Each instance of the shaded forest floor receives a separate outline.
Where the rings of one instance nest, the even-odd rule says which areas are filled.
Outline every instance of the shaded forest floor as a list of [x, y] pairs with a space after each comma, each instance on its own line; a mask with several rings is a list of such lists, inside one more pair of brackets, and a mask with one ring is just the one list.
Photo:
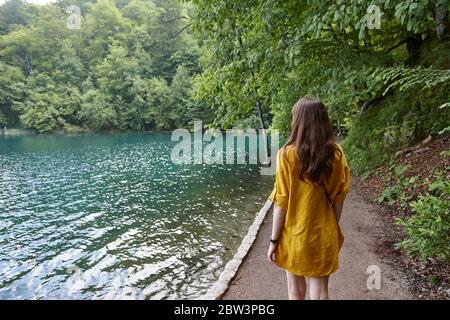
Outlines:
[[[401, 206], [400, 201], [394, 201], [389, 204], [384, 202], [374, 206], [382, 224], [383, 235], [376, 244], [377, 253], [382, 256], [390, 256], [387, 260], [395, 267], [404, 270], [412, 289], [419, 298], [426, 299], [450, 299], [450, 265], [434, 259], [429, 259], [422, 261], [407, 255], [401, 250], [396, 248], [395, 244], [403, 240], [405, 235], [400, 226], [394, 223], [396, 218], [405, 218], [413, 214], [409, 206]], [[427, 139], [416, 146], [399, 150], [393, 164], [385, 165], [364, 176], [354, 178], [354, 185], [363, 199], [369, 202], [377, 202], [379, 196], [391, 183], [385, 177], [389, 175], [390, 168], [403, 165], [408, 167], [403, 174], [406, 177], [418, 177], [420, 182], [431, 177], [434, 171], [439, 170], [446, 172], [447, 178], [449, 174], [450, 158], [441, 156], [441, 152], [450, 150], [450, 135], [431, 139]], [[426, 185], [420, 185], [409, 190], [404, 190], [409, 201], [413, 201], [421, 194], [426, 193]]]

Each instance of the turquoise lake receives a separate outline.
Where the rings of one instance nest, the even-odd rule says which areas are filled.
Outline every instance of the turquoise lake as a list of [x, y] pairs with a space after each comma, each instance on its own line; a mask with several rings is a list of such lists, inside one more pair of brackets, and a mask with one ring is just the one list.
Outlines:
[[176, 142], [171, 142], [169, 133], [53, 135], [0, 136], [0, 299], [194, 299], [200, 297], [217, 280], [225, 265], [233, 256], [257, 213], [264, 203], [273, 186], [273, 176], [260, 176], [259, 165], [176, 165], [170, 159], [170, 153]]

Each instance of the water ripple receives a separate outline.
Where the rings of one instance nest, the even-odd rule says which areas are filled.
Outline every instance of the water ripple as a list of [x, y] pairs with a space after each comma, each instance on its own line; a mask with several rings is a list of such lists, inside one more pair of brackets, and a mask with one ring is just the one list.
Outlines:
[[0, 137], [0, 299], [191, 299], [199, 297], [217, 280], [226, 262], [230, 259], [271, 187], [272, 178], [259, 176], [257, 166], [175, 165], [169, 160], [172, 143], [168, 134], [122, 134], [117, 135], [43, 136]]

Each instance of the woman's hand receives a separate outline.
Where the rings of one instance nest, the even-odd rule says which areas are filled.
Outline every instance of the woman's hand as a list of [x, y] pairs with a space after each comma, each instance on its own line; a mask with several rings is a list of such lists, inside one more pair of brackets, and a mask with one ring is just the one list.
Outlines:
[[270, 243], [270, 245], [267, 254], [268, 261], [272, 263], [276, 263], [275, 259], [276, 261], [275, 253], [277, 245], [273, 243]]

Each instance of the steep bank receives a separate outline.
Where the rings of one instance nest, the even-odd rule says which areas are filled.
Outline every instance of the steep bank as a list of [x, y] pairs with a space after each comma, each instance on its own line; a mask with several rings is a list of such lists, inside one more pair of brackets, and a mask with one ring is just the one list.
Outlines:
[[[403, 228], [394, 223], [397, 218], [406, 219], [417, 214], [411, 209], [411, 204], [421, 196], [429, 193], [429, 181], [436, 181], [436, 172], [442, 172], [442, 179], [448, 181], [450, 173], [450, 158], [447, 153], [450, 148], [450, 135], [444, 135], [433, 139], [429, 138], [414, 146], [402, 149], [397, 152], [392, 163], [386, 164], [371, 171], [355, 180], [361, 195], [366, 201], [379, 204], [374, 204], [382, 225], [383, 233], [383, 240], [378, 243], [378, 253], [384, 256], [390, 256], [392, 265], [405, 270], [415, 292], [419, 298], [430, 299], [448, 299], [450, 295], [450, 265], [434, 258], [428, 258], [420, 261], [417, 257], [408, 256], [405, 251], [397, 248], [396, 244], [404, 240], [406, 236]], [[407, 181], [415, 181], [408, 185]], [[440, 224], [446, 224], [443, 220]], [[427, 228], [424, 224], [423, 228]]]

